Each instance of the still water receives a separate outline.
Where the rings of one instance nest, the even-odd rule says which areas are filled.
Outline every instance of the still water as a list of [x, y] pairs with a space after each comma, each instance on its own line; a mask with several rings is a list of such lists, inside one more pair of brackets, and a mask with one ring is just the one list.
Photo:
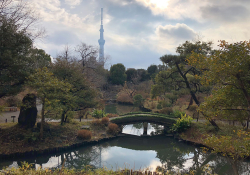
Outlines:
[[[200, 148], [192, 146], [172, 138], [157, 134], [161, 132], [162, 127], [158, 125], [150, 124], [148, 126], [147, 134], [152, 136], [139, 136], [143, 134], [142, 123], [137, 123], [139, 124], [128, 125], [123, 129], [123, 133], [131, 134], [128, 136], [121, 137], [97, 145], [87, 146], [64, 152], [53, 155], [48, 155], [10, 160], [0, 160], [0, 169], [7, 166], [10, 167], [21, 165], [21, 161], [25, 161], [30, 163], [34, 163], [34, 167], [38, 168], [40, 165], [44, 168], [60, 168], [65, 159], [65, 166], [69, 168], [82, 169], [85, 165], [90, 165], [94, 168], [106, 167], [110, 169], [117, 170], [120, 168], [128, 168], [136, 170], [148, 168], [151, 170], [155, 170], [158, 166], [168, 170], [180, 170], [184, 172], [195, 169], [199, 172], [201, 172], [201, 167], [207, 164], [212, 168], [213, 172], [223, 175], [230, 175], [234, 173], [229, 159], [215, 154], [207, 153], [202, 152]], [[238, 162], [236, 166], [239, 170], [239, 174], [243, 174], [245, 175], [250, 174], [250, 162]]]

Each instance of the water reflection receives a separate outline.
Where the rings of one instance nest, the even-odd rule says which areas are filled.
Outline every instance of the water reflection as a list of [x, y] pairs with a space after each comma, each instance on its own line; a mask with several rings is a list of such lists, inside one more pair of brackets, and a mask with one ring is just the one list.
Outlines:
[[[44, 168], [60, 168], [65, 160], [65, 166], [69, 168], [81, 169], [87, 165], [91, 165], [93, 169], [105, 166], [108, 168], [116, 170], [120, 167], [125, 168], [140, 169], [150, 167], [154, 170], [158, 166], [166, 170], [180, 170], [184, 172], [187, 172], [191, 170], [197, 170], [200, 175], [204, 165], [209, 164], [214, 173], [225, 175], [225, 174], [229, 175], [233, 174], [233, 169], [229, 159], [215, 154], [205, 153], [199, 148], [179, 141], [172, 138], [160, 135], [156, 135], [148, 137], [140, 137], [136, 134], [131, 136], [122, 137], [97, 145], [88, 146], [65, 152], [54, 155], [47, 155], [35, 157], [11, 160], [12, 161], [6, 161], [0, 160], [0, 170], [4, 166], [16, 166], [21, 165], [21, 161], [26, 161], [30, 163], [34, 163], [34, 167], [42, 166]], [[239, 174], [250, 174], [249, 167], [250, 166], [249, 162], [238, 162], [236, 166], [239, 170]], [[142, 134], [141, 124], [136, 124], [126, 128], [130, 131], [135, 130], [133, 132]], [[155, 126], [151, 124], [148, 130], [148, 134], [157, 131], [157, 127], [160, 131], [161, 126]]]
[[[149, 135], [153, 136], [154, 135], [158, 135], [163, 134], [164, 126], [162, 125], [155, 124], [149, 123], [143, 122], [145, 123], [137, 123], [123, 126], [123, 128], [122, 133], [127, 134], [135, 135], [139, 136], [146, 135], [150, 136]], [[145, 127], [147, 127], [146, 131], [145, 132]]]

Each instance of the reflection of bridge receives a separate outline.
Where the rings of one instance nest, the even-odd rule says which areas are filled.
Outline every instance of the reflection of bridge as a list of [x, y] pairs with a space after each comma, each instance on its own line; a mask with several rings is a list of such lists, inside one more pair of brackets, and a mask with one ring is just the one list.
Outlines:
[[145, 136], [143, 137], [134, 135], [126, 134], [121, 134], [120, 137], [112, 142], [110, 142], [110, 146], [116, 146], [129, 149], [138, 150], [156, 150], [165, 149], [168, 147], [174, 147], [170, 144], [174, 141], [173, 140], [172, 138], [165, 137], [161, 135], [149, 136]]
[[122, 129], [124, 125], [132, 124], [140, 122], [143, 122], [143, 135], [147, 135], [147, 131], [148, 123], [152, 123], [162, 125], [164, 126], [164, 130], [165, 132], [170, 129], [173, 124], [176, 123], [176, 119], [170, 117], [164, 116], [153, 115], [147, 114], [138, 114], [136, 115], [128, 115], [117, 117], [109, 120], [111, 121], [111, 122], [116, 124], [120, 126], [121, 130]]

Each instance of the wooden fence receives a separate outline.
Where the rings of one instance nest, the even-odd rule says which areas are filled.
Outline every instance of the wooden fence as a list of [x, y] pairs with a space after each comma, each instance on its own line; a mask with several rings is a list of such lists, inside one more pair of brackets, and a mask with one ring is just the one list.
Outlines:
[[123, 170], [121, 171], [123, 175], [161, 175], [162, 173], [147, 171], [144, 172], [140, 171], [127, 170]]
[[8, 112], [6, 111], [16, 112], [17, 111], [17, 107], [4, 107], [3, 111]]

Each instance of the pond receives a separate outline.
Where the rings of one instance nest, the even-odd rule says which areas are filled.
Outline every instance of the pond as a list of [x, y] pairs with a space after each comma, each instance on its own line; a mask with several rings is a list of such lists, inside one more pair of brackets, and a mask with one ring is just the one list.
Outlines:
[[[141, 136], [143, 131], [142, 127], [142, 123], [136, 123], [138, 124], [128, 125], [124, 127], [123, 132], [127, 134], [126, 136], [117, 138], [100, 144], [83, 147], [52, 155], [37, 156], [35, 157], [17, 158], [13, 160], [0, 160], [0, 169], [6, 166], [11, 167], [21, 165], [21, 161], [25, 161], [30, 163], [34, 163], [34, 167], [38, 168], [40, 165], [44, 168], [60, 168], [65, 159], [65, 166], [69, 168], [82, 169], [85, 165], [90, 165], [94, 168], [106, 167], [110, 169], [117, 170], [120, 168], [127, 168], [136, 170], [148, 168], [151, 170], [155, 170], [158, 166], [168, 170], [182, 170], [180, 171], [198, 170], [200, 175], [202, 165], [203, 166], [208, 164], [215, 173], [223, 175], [230, 175], [234, 173], [229, 159], [226, 158], [219, 155], [209, 153], [205, 153], [199, 148], [182, 142], [171, 137], [167, 137], [163, 135], [155, 135], [161, 131], [162, 127], [154, 124], [148, 124], [147, 134], [152, 136]], [[238, 162], [237, 164], [240, 174], [250, 174], [250, 162]]]

